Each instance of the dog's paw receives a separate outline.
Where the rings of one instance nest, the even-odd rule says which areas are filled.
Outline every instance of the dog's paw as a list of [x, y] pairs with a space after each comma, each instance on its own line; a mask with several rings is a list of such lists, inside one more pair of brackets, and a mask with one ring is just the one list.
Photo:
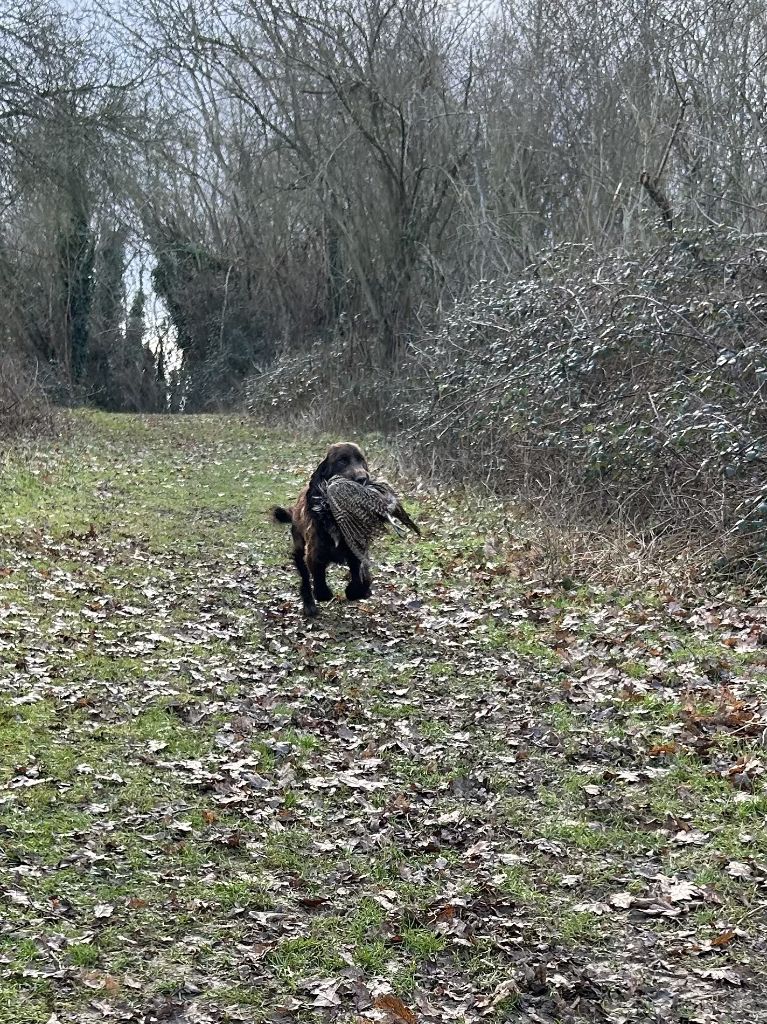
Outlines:
[[303, 613], [305, 617], [309, 618], [313, 618], [318, 616], [319, 610], [316, 604], [312, 603], [313, 604], [305, 604], [303, 607]]
[[346, 588], [345, 593], [348, 601], [363, 600], [369, 598], [371, 593], [371, 589], [370, 585], [361, 585], [358, 583], [349, 583]]
[[324, 602], [332, 600], [333, 596], [333, 592], [328, 586], [322, 587], [318, 587], [315, 585], [314, 591], [316, 600], [319, 601]]

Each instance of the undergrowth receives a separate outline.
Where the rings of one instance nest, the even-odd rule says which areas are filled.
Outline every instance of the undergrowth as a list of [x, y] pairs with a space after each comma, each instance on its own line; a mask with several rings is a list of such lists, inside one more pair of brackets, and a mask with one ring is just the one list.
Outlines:
[[764, 570], [767, 521], [767, 252], [765, 236], [729, 236], [713, 231], [682, 234], [652, 251], [600, 253], [582, 245], [561, 246], [520, 280], [478, 283], [471, 294], [445, 314], [437, 327], [404, 348], [395, 364], [377, 357], [351, 336], [298, 353], [287, 353], [270, 370], [250, 381], [248, 407], [257, 417], [305, 423], [333, 431], [378, 431], [387, 435], [407, 468], [430, 480], [472, 486], [543, 509], [551, 521], [628, 534], [645, 545], [671, 540], [671, 547], [703, 549], [705, 563], [721, 572]]

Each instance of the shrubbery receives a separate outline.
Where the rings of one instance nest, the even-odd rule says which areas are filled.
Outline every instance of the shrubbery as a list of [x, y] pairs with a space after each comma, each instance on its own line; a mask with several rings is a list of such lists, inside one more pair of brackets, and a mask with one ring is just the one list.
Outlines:
[[37, 365], [34, 361], [25, 360], [18, 356], [0, 356], [0, 440], [26, 433], [37, 433], [50, 430], [54, 425], [56, 417], [46, 398], [45, 390], [39, 377]]
[[767, 397], [767, 236], [726, 236], [714, 231], [683, 236], [650, 252], [603, 254], [584, 246], [562, 246], [517, 282], [481, 282], [421, 342], [404, 353], [397, 367], [352, 352], [350, 342], [318, 346], [299, 355], [288, 354], [249, 386], [249, 407], [254, 413], [309, 418], [326, 429], [381, 430], [406, 442], [419, 464], [441, 478], [484, 484], [502, 494], [553, 494], [599, 514], [621, 511], [655, 530], [695, 528], [758, 536], [767, 523]]

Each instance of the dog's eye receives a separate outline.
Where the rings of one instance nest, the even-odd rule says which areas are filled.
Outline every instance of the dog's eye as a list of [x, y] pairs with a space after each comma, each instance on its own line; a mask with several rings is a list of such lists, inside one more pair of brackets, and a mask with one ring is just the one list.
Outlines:
[[348, 459], [346, 457], [342, 457], [344, 458], [339, 459], [337, 463], [338, 468], [339, 467], [344, 467], [348, 463]]

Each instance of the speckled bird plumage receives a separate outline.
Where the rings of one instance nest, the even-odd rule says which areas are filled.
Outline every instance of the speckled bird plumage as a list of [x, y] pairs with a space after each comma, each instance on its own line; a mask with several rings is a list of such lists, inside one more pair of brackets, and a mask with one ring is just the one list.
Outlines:
[[387, 525], [392, 526], [398, 534], [405, 535], [405, 526], [420, 536], [420, 530], [408, 515], [391, 485], [385, 480], [371, 480], [363, 484], [337, 476], [322, 484], [320, 494], [314, 506], [316, 512], [329, 516], [332, 522], [328, 525], [338, 533], [338, 541], [342, 538], [350, 550], [360, 559], [366, 559], [370, 545], [376, 537], [385, 532]]

